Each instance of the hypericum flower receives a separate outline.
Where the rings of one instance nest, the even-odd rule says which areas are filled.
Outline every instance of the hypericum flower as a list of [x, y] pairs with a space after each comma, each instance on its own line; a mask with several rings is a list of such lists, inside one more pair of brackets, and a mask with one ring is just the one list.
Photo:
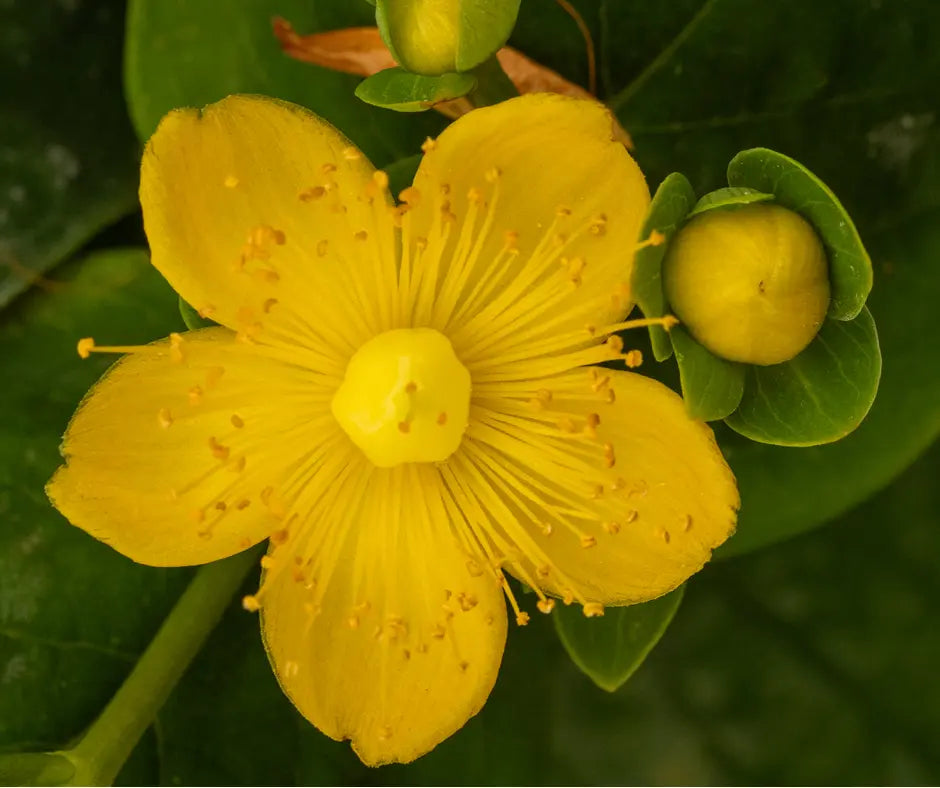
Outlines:
[[[505, 591], [518, 624], [528, 621], [504, 577], [508, 572], [535, 590], [534, 607], [549, 613], [557, 597], [597, 616], [606, 604], [637, 603], [666, 593], [697, 571], [733, 529], [738, 498], [734, 481], [706, 425], [688, 419], [679, 396], [642, 375], [590, 365], [635, 359], [615, 334], [632, 305], [628, 284], [633, 250], [649, 197], [643, 176], [622, 145], [612, 142], [610, 116], [598, 103], [534, 94], [468, 114], [424, 146], [426, 156], [397, 207], [387, 192], [388, 180], [331, 126], [301, 108], [259, 97], [233, 96], [203, 110], [179, 110], [166, 116], [143, 154], [141, 197], [153, 263], [187, 302], [222, 325], [138, 347], [110, 348], [126, 354], [79, 407], [62, 444], [67, 463], [49, 483], [50, 498], [72, 522], [142, 564], [185, 565], [213, 561], [270, 538], [261, 587], [245, 606], [261, 610], [264, 643], [283, 689], [305, 716], [330, 737], [349, 740], [366, 764], [411, 760], [432, 748], [481, 708], [495, 680], [506, 636]], [[80, 353], [107, 349], [82, 340]]]

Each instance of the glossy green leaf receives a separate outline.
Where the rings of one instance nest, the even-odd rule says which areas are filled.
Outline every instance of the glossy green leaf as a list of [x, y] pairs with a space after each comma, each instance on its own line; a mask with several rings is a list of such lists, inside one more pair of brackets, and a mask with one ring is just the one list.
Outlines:
[[434, 115], [392, 115], [358, 101], [353, 94], [359, 78], [294, 61], [282, 52], [270, 28], [273, 16], [286, 17], [300, 34], [373, 23], [371, 10], [367, 4], [345, 0], [253, 0], [249, 3], [219, 3], [214, 0], [130, 0], [125, 68], [125, 87], [132, 118], [141, 139], [149, 138], [163, 114], [179, 106], [202, 106], [234, 93], [260, 93], [304, 105], [341, 129], [378, 167], [417, 152], [425, 136], [438, 134], [444, 120]]
[[[662, 264], [670, 238], [691, 210], [695, 202], [695, 196], [687, 179], [681, 173], [672, 173], [664, 179], [654, 194], [645, 220], [640, 233], [640, 242], [647, 240], [654, 231], [667, 236], [664, 243], [644, 247], [635, 255], [632, 279], [632, 289], [635, 300], [646, 317], [661, 317], [667, 313], [662, 277]], [[672, 346], [665, 330], [656, 325], [649, 328], [654, 357], [659, 361], [667, 360], [672, 353]]]
[[831, 296], [829, 316], [838, 320], [850, 320], [860, 313], [871, 290], [873, 279], [871, 261], [850, 216], [831, 190], [816, 176], [800, 163], [777, 152], [762, 148], [740, 152], [730, 163], [728, 169], [728, 181], [731, 186], [748, 187], [773, 194], [776, 202], [801, 214], [814, 226], [823, 242], [829, 261]]
[[368, 104], [405, 113], [422, 112], [432, 108], [435, 104], [459, 98], [473, 90], [476, 85], [476, 78], [471, 74], [450, 73], [437, 76], [427, 76], [411, 73], [399, 67], [382, 70], [364, 80], [356, 88], [355, 95]]
[[718, 189], [705, 195], [699, 199], [690, 213], [688, 219], [714, 209], [731, 209], [759, 202], [773, 201], [775, 196], [746, 187], [733, 186]]
[[680, 375], [682, 393], [688, 413], [694, 418], [709, 421], [724, 419], [738, 407], [744, 392], [746, 366], [717, 357], [695, 340], [679, 325], [670, 329], [670, 338], [672, 342]]
[[827, 320], [816, 337], [805, 350], [789, 362], [768, 366], [748, 365], [744, 395], [738, 409], [725, 420], [732, 429], [753, 440], [787, 446], [812, 446], [839, 440], [853, 431], [867, 414], [875, 398], [881, 374], [882, 361], [875, 324], [868, 310], [864, 308], [855, 319], [848, 321]]
[[0, 308], [107, 225], [133, 210], [136, 203], [137, 147], [120, 92], [120, 71], [124, 2], [109, 0], [97, 3], [6, 3], [0, 21], [0, 166]]
[[664, 596], [646, 603], [622, 607], [607, 607], [602, 617], [586, 618], [579, 606], [557, 606], [553, 614], [557, 632], [564, 647], [575, 664], [599, 687], [609, 692], [616, 692], [634, 674], [660, 639], [676, 613], [684, 593], [684, 585]]

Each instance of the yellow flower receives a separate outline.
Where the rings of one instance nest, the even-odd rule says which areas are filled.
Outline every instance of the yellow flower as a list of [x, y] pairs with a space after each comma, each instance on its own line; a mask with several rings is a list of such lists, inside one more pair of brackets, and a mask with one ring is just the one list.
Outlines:
[[[600, 615], [605, 604], [631, 604], [663, 595], [697, 571], [734, 528], [737, 488], [707, 426], [689, 419], [678, 396], [646, 376], [589, 365], [635, 358], [615, 335], [632, 304], [628, 289], [632, 251], [650, 197], [644, 178], [621, 144], [611, 140], [611, 118], [599, 103], [535, 94], [465, 116], [432, 142], [399, 207], [388, 194], [386, 178], [331, 126], [301, 108], [259, 97], [233, 96], [203, 110], [179, 110], [166, 116], [143, 154], [141, 197], [153, 262], [185, 300], [222, 325], [139, 347], [110, 349], [128, 354], [99, 382], [72, 420], [62, 446], [66, 462], [49, 484], [49, 496], [72, 522], [136, 561], [160, 566], [210, 562], [270, 538], [260, 591], [245, 604], [261, 610], [264, 642], [283, 690], [310, 721], [332, 738], [349, 739], [366, 764], [410, 760], [430, 750], [481, 708], [495, 680], [506, 636], [505, 591], [519, 624], [527, 622], [504, 577], [507, 572], [536, 590], [538, 610], [549, 613], [556, 597]], [[79, 351], [105, 350], [84, 339]]]

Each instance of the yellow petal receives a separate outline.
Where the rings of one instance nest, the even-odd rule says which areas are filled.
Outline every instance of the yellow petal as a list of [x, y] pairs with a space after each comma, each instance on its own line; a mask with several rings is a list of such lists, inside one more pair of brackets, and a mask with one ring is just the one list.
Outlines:
[[272, 351], [235, 341], [230, 330], [219, 328], [189, 333], [143, 347], [115, 364], [85, 399], [69, 425], [61, 447], [67, 464], [59, 469], [46, 489], [55, 506], [74, 524], [138, 562], [155, 565], [189, 565], [212, 561], [235, 553], [263, 539], [280, 527], [279, 512], [273, 505], [268, 488], [278, 489], [293, 465], [317, 446], [329, 447], [331, 433], [345, 443], [328, 410], [333, 381], [276, 358]]
[[581, 332], [568, 343], [574, 346], [591, 338], [585, 330], [591, 323], [597, 328], [627, 313], [631, 305], [628, 287], [634, 248], [650, 197], [643, 175], [622, 144], [612, 139], [612, 116], [601, 103], [548, 94], [533, 94], [472, 112], [453, 123], [427, 150], [408, 197], [414, 208], [403, 219], [404, 260], [413, 268], [413, 311], [417, 322], [446, 332], [466, 365], [511, 350], [526, 353], [546, 338], [574, 331]]
[[300, 107], [261, 97], [232, 96], [201, 110], [178, 110], [166, 116], [149, 142], [143, 156], [140, 194], [153, 263], [187, 302], [216, 321], [260, 341], [285, 341], [319, 348], [345, 360], [361, 342], [380, 330], [379, 320], [389, 318], [387, 290], [395, 285], [395, 243], [386, 180], [335, 128]]
[[494, 383], [477, 387], [465, 449], [453, 459], [455, 471], [472, 481], [472, 492], [486, 509], [492, 534], [512, 560], [506, 566], [525, 581], [557, 595], [585, 602], [628, 604], [655, 598], [678, 586], [699, 569], [734, 530], [739, 499], [735, 481], [716, 444], [710, 428], [688, 417], [680, 397], [661, 384], [642, 375], [599, 368], [584, 369], [535, 383]]
[[368, 765], [412, 761], [454, 732], [481, 708], [495, 681], [506, 635], [505, 605], [499, 586], [460, 545], [444, 503], [440, 478], [433, 464], [410, 464], [391, 469], [368, 469], [364, 461], [327, 511], [321, 506], [310, 513], [308, 527], [297, 539], [273, 550], [260, 594], [266, 647], [281, 685], [298, 709], [317, 727], [335, 740], [350, 739], [356, 752]]

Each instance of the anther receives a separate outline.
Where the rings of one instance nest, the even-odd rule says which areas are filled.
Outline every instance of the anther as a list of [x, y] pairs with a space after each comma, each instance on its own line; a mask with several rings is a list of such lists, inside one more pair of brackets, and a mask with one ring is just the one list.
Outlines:
[[501, 176], [502, 172], [498, 167], [492, 167], [485, 172], [484, 177], [487, 182], [492, 184], [499, 180]]
[[236, 414], [232, 414], [230, 421], [235, 428], [240, 429], [244, 427], [244, 420], [240, 416]]
[[605, 214], [600, 214], [591, 221], [589, 228], [590, 233], [596, 236], [604, 235], [606, 231], [607, 217]]
[[483, 570], [477, 562], [473, 559], [469, 559], [466, 563], [466, 567], [469, 574], [473, 577], [479, 577], [483, 575]]
[[234, 472], [239, 473], [245, 468], [246, 463], [246, 459], [244, 455], [241, 455], [233, 461], [229, 469]]
[[607, 468], [613, 468], [616, 462], [613, 444], [607, 443], [604, 446], [604, 452], [605, 464]]
[[589, 430], [594, 431], [600, 425], [601, 421], [599, 414], [595, 412], [589, 412], [586, 417], [586, 425]]
[[588, 602], [583, 605], [583, 614], [587, 617], [599, 617], [604, 615], [604, 608], [601, 603], [593, 602]]
[[160, 426], [165, 429], [169, 428], [173, 424], [173, 419], [170, 410], [167, 408], [161, 408], [158, 412], [157, 418]]
[[478, 603], [477, 598], [472, 594], [467, 594], [462, 592], [457, 595], [457, 600], [462, 611], [467, 612], [474, 608]]
[[343, 149], [342, 154], [343, 158], [348, 161], [354, 161], [359, 160], [362, 156], [359, 150], [352, 146], [350, 146]]
[[465, 660], [464, 660], [459, 663], [459, 668], [461, 672], [466, 672], [469, 667], [469, 662]]
[[655, 534], [665, 542], [663, 543], [669, 544], [671, 540], [671, 536], [668, 530], [660, 525], [655, 528]]
[[402, 421], [398, 423], [398, 430], [403, 434], [408, 434], [410, 431], [410, 423], [406, 421]]
[[265, 300], [262, 305], [262, 309], [263, 313], [268, 314], [273, 307], [278, 303], [278, 299], [272, 297]]
[[273, 568], [277, 563], [273, 557], [269, 555], [264, 555], [260, 560], [260, 565], [262, 569], [269, 570]]
[[447, 422], [447, 413], [442, 411], [438, 415], [436, 419], [436, 423], [440, 426], [444, 426]]
[[551, 522], [546, 522], [541, 524], [540, 528], [542, 535], [546, 536], [550, 536], [553, 532], [553, 526]]
[[432, 627], [431, 632], [431, 636], [435, 639], [439, 640], [444, 638], [446, 634], [446, 631], [443, 625], [437, 624]]
[[436, 148], [437, 144], [435, 140], [430, 137], [427, 137], [421, 146], [422, 153], [428, 154]]
[[551, 572], [551, 568], [547, 564], [542, 566], [538, 567], [536, 571], [538, 576], [543, 579], [548, 578]]
[[230, 448], [219, 443], [217, 439], [214, 436], [209, 438], [208, 443], [211, 452], [215, 458], [223, 461], [228, 459], [230, 454]]
[[692, 529], [693, 521], [693, 517], [689, 514], [684, 515], [683, 530], [684, 532], [688, 532]]
[[226, 188], [233, 189], [237, 187], [240, 183], [239, 179], [235, 176], [230, 174], [224, 179], [223, 183]]
[[385, 741], [391, 738], [393, 734], [392, 729], [388, 726], [383, 726], [380, 730], [378, 736], [379, 740]]
[[627, 524], [630, 524], [636, 521], [638, 517], [638, 512], [635, 510], [629, 510], [626, 515], [625, 519]]
[[511, 252], [518, 252], [518, 247], [519, 233], [513, 230], [509, 230], [504, 233], [504, 250]]
[[615, 353], [619, 354], [622, 353], [624, 345], [623, 339], [617, 335], [611, 335], [606, 341], [606, 345]]
[[170, 341], [171, 355], [172, 360], [177, 363], [182, 362], [183, 358], [182, 346], [183, 342], [183, 338], [178, 332], [172, 332], [169, 336]]
[[519, 626], [526, 626], [530, 621], [530, 617], [528, 613], [524, 611], [521, 611], [516, 614], [516, 624]]
[[398, 198], [400, 202], [408, 204], [409, 206], [414, 207], [420, 201], [420, 192], [415, 186], [408, 186], [399, 193]]
[[298, 662], [293, 660], [289, 660], [285, 662], [285, 676], [289, 678], [295, 677], [299, 672], [300, 666]]
[[614, 535], [620, 532], [621, 528], [620, 524], [614, 521], [604, 522], [603, 526], [604, 530], [610, 535]]
[[347, 624], [350, 629], [358, 629], [360, 625], [360, 620], [358, 615], [351, 615], [347, 620]]
[[413, 381], [409, 381], [404, 388], [405, 393], [409, 394], [414, 394], [417, 390], [417, 383]]
[[298, 198], [303, 202], [309, 202], [321, 199], [327, 192], [326, 188], [321, 185], [320, 185], [306, 189], [298, 194]]
[[77, 344], [77, 352], [81, 359], [88, 359], [92, 351], [95, 347], [95, 340], [90, 337], [86, 337], [79, 340]]
[[624, 359], [625, 365], [629, 368], [636, 368], [642, 365], [643, 360], [643, 356], [641, 351], [637, 349], [632, 349], [626, 353]]
[[545, 614], [551, 613], [555, 606], [555, 601], [552, 599], [546, 598], [538, 601], [537, 606], [540, 611]]
[[201, 401], [203, 394], [203, 389], [197, 385], [192, 387], [188, 391], [188, 399], [191, 405], [196, 405]]
[[218, 511], [223, 512], [227, 510], [227, 506], [226, 502], [222, 501], [217, 501], [213, 507]]
[[360, 241], [364, 241], [368, 239], [368, 231], [364, 229], [361, 229], [354, 234], [354, 238]]
[[565, 218], [570, 217], [572, 212], [570, 208], [565, 206], [559, 206], [556, 210], [556, 215], [561, 218]]
[[608, 375], [602, 376], [604, 377], [597, 376], [592, 384], [591, 388], [595, 392], [599, 392], [604, 389], [608, 387], [610, 380], [610, 376]]
[[331, 174], [337, 170], [337, 166], [333, 163], [324, 163], [321, 167], [321, 171], [326, 175]]
[[481, 190], [475, 187], [471, 187], [467, 193], [467, 199], [469, 203], [474, 205], [478, 205], [482, 204], [483, 200], [483, 194]]
[[582, 535], [580, 541], [581, 547], [587, 549], [596, 546], [597, 542], [596, 537], [589, 535]]
[[257, 596], [252, 595], [245, 595], [242, 600], [242, 605], [245, 610], [249, 612], [256, 612], [262, 608]]
[[316, 252], [317, 256], [322, 258], [326, 255], [328, 251], [329, 241], [325, 239], [318, 241], [316, 248]]
[[197, 314], [204, 319], [210, 319], [213, 314], [217, 311], [215, 306], [211, 305], [206, 305], [201, 308], [197, 310]]

